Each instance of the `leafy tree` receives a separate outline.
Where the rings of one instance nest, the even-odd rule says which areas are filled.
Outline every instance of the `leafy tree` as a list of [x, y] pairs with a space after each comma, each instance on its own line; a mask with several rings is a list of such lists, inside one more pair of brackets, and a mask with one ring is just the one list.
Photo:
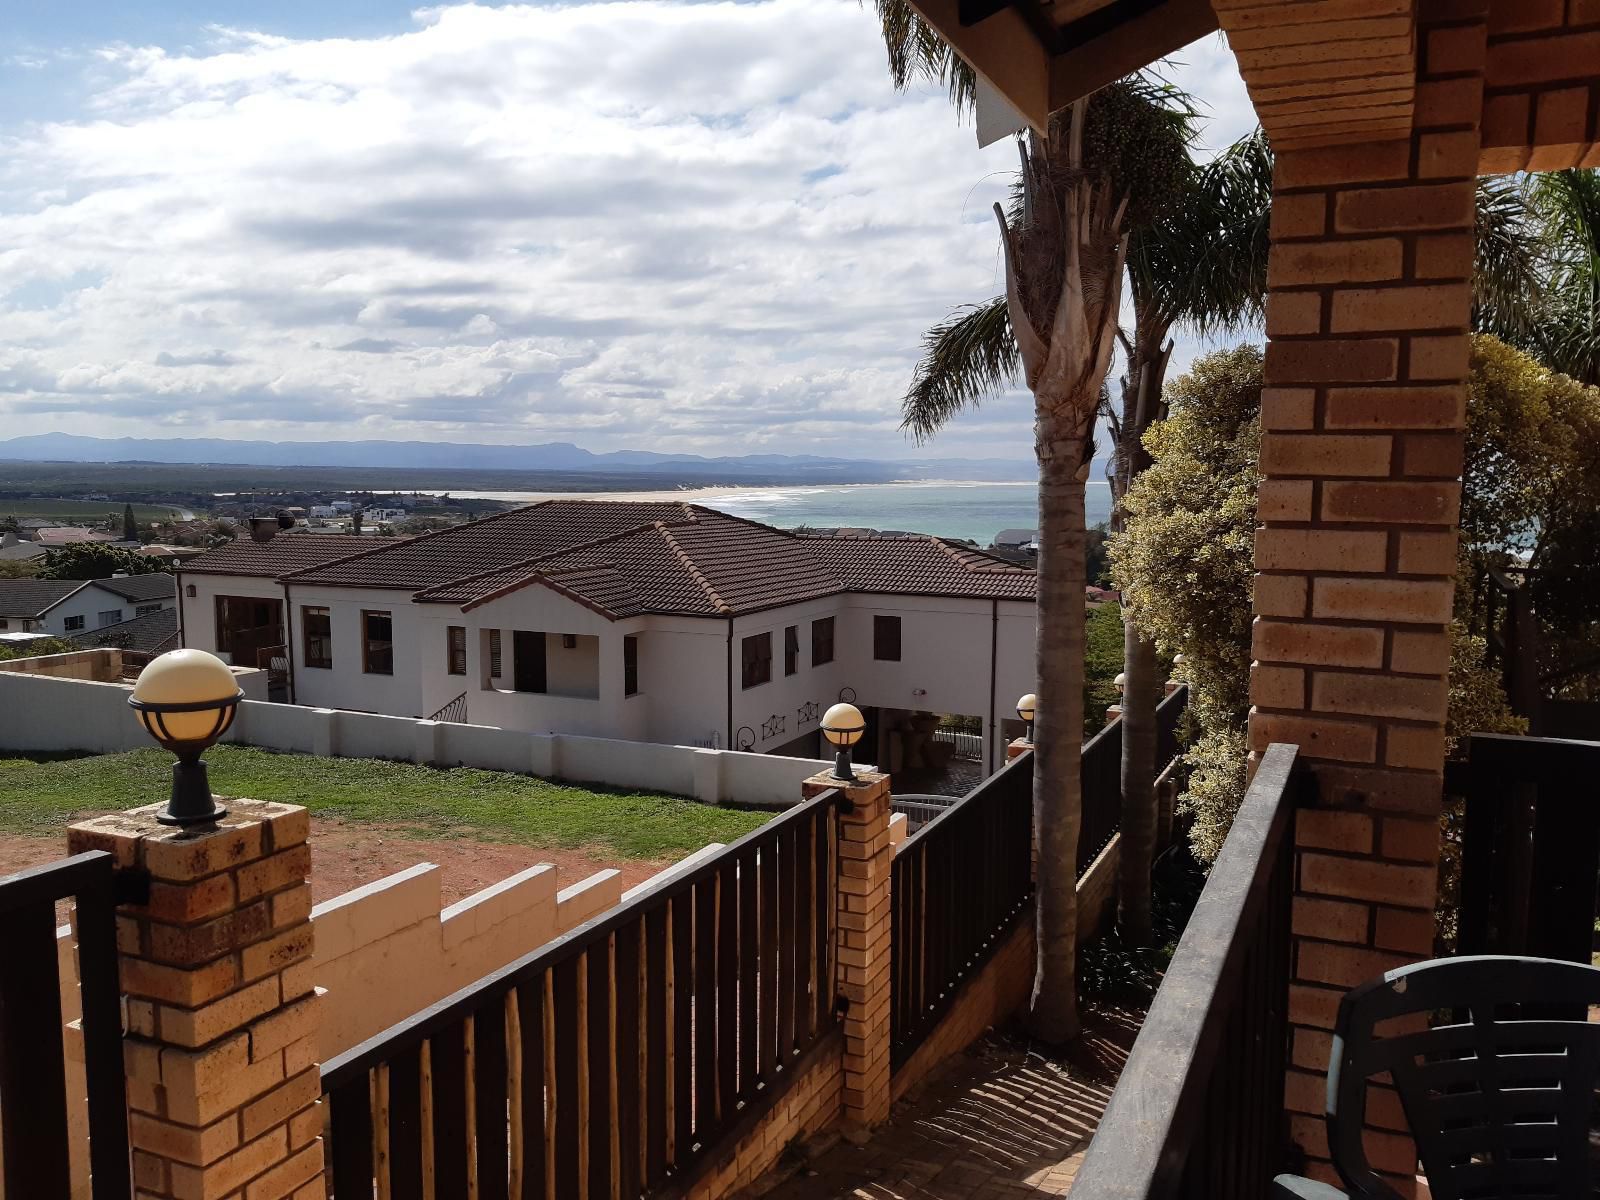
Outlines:
[[[1145, 435], [1153, 464], [1128, 491], [1126, 530], [1112, 538], [1110, 554], [1126, 610], [1151, 631], [1162, 650], [1182, 654], [1198, 735], [1187, 756], [1191, 774], [1184, 802], [1194, 817], [1190, 840], [1197, 856], [1208, 862], [1220, 848], [1244, 791], [1258, 450], [1262, 354], [1252, 346], [1203, 356], [1166, 391], [1170, 414]], [[1592, 563], [1600, 554], [1600, 391], [1582, 388], [1491, 337], [1475, 337], [1469, 392], [1457, 621], [1452, 627], [1451, 690], [1446, 734], [1451, 743], [1469, 731], [1517, 732], [1526, 726], [1510, 712], [1497, 672], [1485, 665], [1485, 641], [1474, 622], [1472, 578], [1484, 564], [1505, 563], [1509, 548], [1524, 547], [1540, 562], [1554, 562], [1549, 548], [1563, 536], [1588, 548], [1566, 553]], [[1593, 596], [1563, 568], [1544, 576], [1552, 595], [1568, 594], [1576, 606]], [[1594, 627], [1579, 621], [1567, 631], [1578, 638]]]
[[134, 575], [155, 573], [165, 569], [160, 563], [131, 549], [104, 542], [73, 543], [46, 551], [44, 564], [37, 573], [37, 578], [61, 580], [88, 580], [106, 578], [119, 573]]
[[1126, 528], [1110, 542], [1111, 569], [1122, 591], [1124, 610], [1166, 653], [1184, 655], [1180, 675], [1190, 684], [1190, 716], [1197, 734], [1188, 756], [1191, 772], [1187, 803], [1196, 816], [1191, 835], [1196, 855], [1207, 862], [1219, 847], [1243, 792], [1255, 520], [1262, 355], [1257, 347], [1246, 346], [1202, 357], [1164, 392], [1169, 416], [1151, 427], [1143, 440], [1153, 462], [1131, 485], [1125, 498]]
[[8, 645], [0, 644], [0, 661], [8, 661], [21, 658], [28, 658], [74, 651], [80, 648], [68, 640], [57, 638], [44, 638], [30, 641], [20, 645]]
[[37, 556], [32, 558], [12, 559], [0, 559], [0, 579], [11, 578], [32, 578], [36, 577], [41, 566], [40, 560]]

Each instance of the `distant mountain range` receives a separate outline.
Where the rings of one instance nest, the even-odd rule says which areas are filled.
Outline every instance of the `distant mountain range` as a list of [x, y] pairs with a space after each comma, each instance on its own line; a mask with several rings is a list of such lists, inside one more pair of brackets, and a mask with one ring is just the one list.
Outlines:
[[33, 462], [139, 463], [314, 467], [446, 469], [450, 470], [581, 471], [605, 474], [667, 476], [680, 472], [699, 479], [874, 482], [898, 479], [960, 479], [999, 482], [1030, 481], [1037, 475], [1031, 460], [975, 459], [863, 460], [804, 455], [759, 454], [717, 457], [630, 450], [595, 453], [570, 443], [495, 445], [402, 441], [280, 442], [218, 439], [98, 438], [57, 432], [0, 440], [0, 460]]

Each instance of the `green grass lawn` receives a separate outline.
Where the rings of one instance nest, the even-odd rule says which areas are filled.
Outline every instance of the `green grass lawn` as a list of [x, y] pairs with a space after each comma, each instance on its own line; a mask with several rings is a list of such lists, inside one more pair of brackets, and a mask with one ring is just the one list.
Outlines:
[[[30, 498], [18, 500], [0, 499], [0, 516], [15, 516], [18, 520], [39, 519], [74, 521], [103, 519], [107, 514], [116, 513], [120, 522], [124, 506], [122, 501], [86, 501], [66, 499], [42, 499]], [[141, 522], [164, 521], [172, 520], [179, 510], [173, 507], [135, 503], [133, 507], [136, 520]]]
[[[710, 842], [730, 842], [765, 822], [770, 814], [712, 807], [670, 795], [586, 788], [511, 773], [462, 768], [444, 770], [385, 761], [282, 754], [249, 747], [217, 746], [206, 754], [213, 788], [220, 794], [302, 804], [316, 815], [399, 826], [426, 837], [459, 836], [545, 847], [600, 848], [627, 858], [677, 858]], [[65, 758], [43, 756], [0, 759], [0, 833], [57, 834], [76, 815], [134, 807], [165, 799], [170, 786], [171, 756], [155, 748], [114, 755]]]

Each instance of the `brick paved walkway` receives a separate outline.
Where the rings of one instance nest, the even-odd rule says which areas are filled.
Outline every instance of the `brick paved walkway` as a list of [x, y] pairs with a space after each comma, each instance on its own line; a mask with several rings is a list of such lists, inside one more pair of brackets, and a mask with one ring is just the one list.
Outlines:
[[891, 1120], [860, 1147], [839, 1140], [766, 1194], [767, 1200], [1003, 1200], [1066, 1195], [1137, 1031], [1138, 1015], [1096, 1016], [1071, 1062], [1054, 1062], [1032, 1052], [1024, 1041], [995, 1034], [949, 1061], [936, 1075], [896, 1107]]

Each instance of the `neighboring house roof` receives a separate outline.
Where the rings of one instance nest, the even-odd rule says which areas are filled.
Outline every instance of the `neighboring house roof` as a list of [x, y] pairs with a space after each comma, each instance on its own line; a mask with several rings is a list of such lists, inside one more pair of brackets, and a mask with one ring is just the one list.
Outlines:
[[46, 551], [45, 547], [35, 542], [27, 541], [19, 541], [13, 544], [0, 547], [0, 561], [25, 560], [43, 556]]
[[176, 647], [178, 642], [178, 615], [176, 609], [164, 609], [157, 612], [72, 636], [67, 639], [75, 645], [87, 648], [113, 646], [140, 653], [157, 654]]
[[1020, 546], [1036, 541], [1038, 537], [1038, 531], [1034, 529], [1004, 529], [995, 535], [993, 541], [996, 546]]
[[467, 576], [561, 552], [660, 521], [677, 522], [691, 519], [688, 506], [680, 503], [564, 501], [555, 500], [513, 510], [397, 543], [387, 540], [360, 539], [365, 553], [294, 572], [293, 583], [412, 590], [436, 587]]
[[176, 594], [176, 581], [174, 576], [165, 572], [155, 572], [148, 574], [110, 577], [91, 581], [98, 587], [133, 602], [143, 602], [174, 598]]
[[257, 543], [247, 535], [199, 555], [181, 564], [179, 569], [185, 574], [196, 573], [259, 576], [271, 578], [354, 554], [372, 547], [372, 540], [361, 536], [289, 531], [282, 533], [264, 543]]
[[[1036, 572], [964, 545], [919, 535], [818, 539], [802, 537], [695, 505], [650, 502], [550, 501], [401, 542], [349, 538], [317, 540], [356, 544], [358, 550], [316, 563], [278, 571], [286, 583], [410, 590], [417, 600], [472, 608], [526, 586], [546, 586], [614, 620], [649, 612], [711, 617], [752, 612], [850, 591], [1033, 601], [1036, 594]], [[285, 560], [280, 543], [309, 542], [319, 535], [283, 535], [263, 544], [243, 540], [207, 554], [182, 569], [265, 576]]]
[[0, 615], [12, 617], [38, 618], [61, 601], [85, 586], [85, 580], [52, 580], [18, 579], [14, 580], [0, 580]]
[[72, 526], [60, 526], [38, 529], [36, 533], [37, 542], [47, 547], [84, 543], [113, 542], [118, 540], [114, 535], [90, 529]]

